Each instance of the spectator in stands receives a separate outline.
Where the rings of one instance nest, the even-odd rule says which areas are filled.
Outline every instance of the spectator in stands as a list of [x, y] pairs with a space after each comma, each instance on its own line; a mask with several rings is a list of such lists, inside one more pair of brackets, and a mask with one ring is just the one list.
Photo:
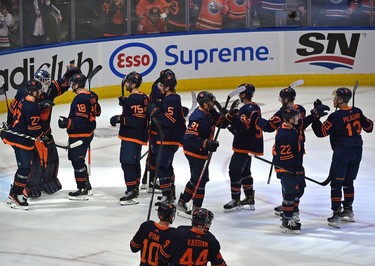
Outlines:
[[285, 26], [286, 18], [286, 11], [285, 0], [269, 0], [265, 1], [261, 1], [261, 8], [259, 8], [257, 16], [258, 16], [260, 27], [268, 27]]
[[226, 29], [242, 29], [246, 28], [246, 19], [249, 8], [250, 9], [251, 5], [251, 1], [249, 0], [228, 0], [228, 4], [229, 10], [226, 17], [225, 18], [223, 24], [223, 28]]
[[23, 1], [23, 19], [24, 41], [25, 46], [37, 45], [46, 43], [46, 37], [47, 25], [46, 23], [47, 17], [52, 10], [51, 0], [29, 0], [27, 1]]
[[195, 27], [196, 30], [221, 30], [223, 26], [223, 15], [227, 13], [229, 9], [227, 0], [218, 0], [214, 1], [208, 0], [193, 0], [193, 3], [199, 7], [199, 13]]
[[[353, 26], [365, 27], [369, 27], [370, 25], [374, 25], [375, 19], [375, 1], [373, 0], [363, 0], [358, 2], [359, 5], [353, 17]], [[371, 24], [371, 20], [373, 20], [372, 23], [374, 24]]]
[[112, 1], [106, 0], [103, 5], [103, 8], [105, 16], [104, 37], [108, 37], [121, 36], [127, 35], [127, 3], [123, 0], [114, 0]]
[[158, 7], [154, 7], [150, 8], [148, 13], [146, 17], [140, 20], [139, 24], [138, 25], [138, 32], [139, 34], [160, 33], [166, 32], [166, 25], [164, 20], [160, 17], [161, 11]]
[[2, 50], [9, 49], [11, 45], [10, 42], [9, 33], [9, 29], [11, 29], [14, 25], [14, 19], [11, 13], [8, 12], [8, 9], [5, 3], [5, 2], [2, 1], [0, 7], [0, 50]]
[[288, 21], [288, 25], [305, 27], [306, 25], [307, 27], [307, 13], [306, 6], [304, 2], [300, 2], [296, 7], [296, 9], [288, 13], [289, 20]]
[[156, 6], [157, 7], [161, 10], [162, 10], [161, 15], [160, 13], [161, 18], [166, 19], [169, 13], [169, 4], [165, 1], [167, 0], [139, 0], [139, 2], [136, 7], [136, 14], [139, 20], [140, 20], [147, 17], [149, 9]]
[[186, 23], [186, 5], [189, 1], [173, 0], [166, 0], [169, 5], [169, 14], [167, 19], [165, 20], [167, 25], [167, 31], [170, 32], [175, 32], [186, 31], [187, 26]]
[[317, 20], [318, 26], [333, 27], [348, 27], [352, 26], [352, 16], [354, 12], [357, 8], [357, 0], [345, 0], [341, 1], [326, 1], [317, 3], [318, 9], [321, 10], [320, 15], [320, 19]]

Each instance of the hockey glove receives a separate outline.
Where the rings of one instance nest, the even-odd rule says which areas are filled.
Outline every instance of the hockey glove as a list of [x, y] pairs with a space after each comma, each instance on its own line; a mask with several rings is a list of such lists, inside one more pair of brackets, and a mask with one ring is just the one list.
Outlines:
[[316, 106], [316, 108], [315, 108], [310, 111], [311, 113], [315, 118], [315, 119], [319, 119], [321, 117], [328, 115], [328, 112], [326, 112], [330, 110], [330, 108], [326, 105], [323, 104]]
[[76, 67], [73, 65], [68, 65], [67, 68], [66, 72], [63, 77], [66, 81], [69, 81], [72, 76], [76, 74], [82, 74], [81, 70], [77, 67]]
[[65, 128], [69, 129], [71, 125], [71, 120], [65, 117], [61, 116], [60, 117], [58, 121], [58, 126], [61, 128]]
[[120, 115], [116, 115], [110, 118], [110, 122], [111, 126], [116, 126], [116, 124], [120, 123], [121, 117]]
[[203, 144], [203, 148], [208, 151], [215, 152], [219, 146], [219, 142], [217, 141], [212, 141], [214, 140], [205, 139]]
[[160, 111], [160, 110], [155, 103], [150, 103], [147, 107], [146, 111], [147, 115], [151, 118], [155, 116], [157, 116]]
[[52, 101], [48, 100], [45, 100], [39, 103], [39, 107], [42, 109], [46, 109], [55, 105]]
[[127, 98], [128, 97], [120, 97], [122, 96], [118, 97], [119, 103], [120, 106], [124, 106], [126, 104]]
[[234, 135], [236, 132], [236, 130], [230, 125], [227, 127], [228, 131], [229, 131]]
[[316, 99], [318, 100], [315, 100], [313, 104], [314, 108], [315, 108], [320, 105], [322, 105], [322, 103], [320, 99]]

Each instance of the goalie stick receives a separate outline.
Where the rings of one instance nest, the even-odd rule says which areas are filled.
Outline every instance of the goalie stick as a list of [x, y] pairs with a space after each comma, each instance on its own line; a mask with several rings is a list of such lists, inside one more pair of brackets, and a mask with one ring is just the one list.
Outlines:
[[[290, 84], [289, 87], [290, 88], [294, 89], [296, 87], [304, 84], [304, 80], [302, 79], [298, 80], [297, 80]], [[273, 165], [271, 165], [268, 177], [267, 184], [270, 184], [271, 179], [273, 171]]]
[[[193, 201], [195, 197], [200, 183], [202, 179], [204, 173], [208, 167], [210, 163], [213, 153], [214, 152], [209, 152], [207, 160], [206, 160], [202, 170], [201, 172], [193, 193], [191, 201], [192, 200]], [[228, 106], [230, 100], [233, 96], [237, 95], [246, 90], [246, 88], [245, 86], [241, 86], [239, 87], [228, 94], [227, 99], [225, 105], [223, 109], [226, 109]], [[219, 127], [218, 128], [214, 138], [214, 141], [217, 141], [219, 134], [221, 128], [224, 122], [225, 116], [226, 115], [222, 115], [222, 119]]]
[[155, 175], [153, 181], [152, 193], [151, 197], [148, 211], [147, 220], [148, 221], [150, 220], [150, 216], [155, 192], [155, 188], [156, 180], [158, 177], [159, 173], [160, 163], [162, 152], [164, 137], [164, 132], [162, 126], [159, 121], [155, 118], [153, 116], [152, 120], [155, 124], [160, 134], [160, 144], [157, 153], [156, 164]]
[[[38, 140], [35, 137], [20, 133], [4, 128], [0, 128], [0, 129], [2, 132], [6, 132], [21, 137], [32, 140], [32, 141], [36, 141], [43, 142], [42, 140]], [[59, 148], [65, 149], [66, 150], [74, 148], [79, 146], [83, 144], [82, 140], [79, 140], [71, 144], [65, 144], [67, 145], [62, 144], [59, 144], [55, 142], [55, 146]]]

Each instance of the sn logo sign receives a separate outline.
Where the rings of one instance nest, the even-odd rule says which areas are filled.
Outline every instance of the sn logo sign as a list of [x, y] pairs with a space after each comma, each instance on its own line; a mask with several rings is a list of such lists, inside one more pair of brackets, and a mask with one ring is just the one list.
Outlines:
[[326, 34], [313, 32], [305, 34], [300, 37], [299, 42], [303, 47], [297, 49], [296, 51], [298, 55], [305, 58], [295, 61], [295, 63], [301, 63], [308, 62], [309, 64], [327, 68], [332, 70], [339, 67], [352, 69], [353, 67], [356, 54], [360, 38], [360, 33], [352, 33], [349, 42], [345, 33], [330, 33]]

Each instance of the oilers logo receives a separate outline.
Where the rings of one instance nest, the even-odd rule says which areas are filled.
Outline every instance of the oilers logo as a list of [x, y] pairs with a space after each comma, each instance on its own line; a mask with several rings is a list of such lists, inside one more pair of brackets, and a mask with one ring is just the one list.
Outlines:
[[219, 2], [215, 0], [208, 2], [208, 12], [213, 15], [216, 15], [220, 13], [220, 9], [221, 5], [220, 2]]
[[296, 49], [296, 53], [303, 59], [296, 60], [295, 63], [308, 63], [308, 64], [333, 70], [337, 68], [342, 68], [353, 69], [361, 34], [357, 33], [348, 34], [344, 33], [328, 33], [312, 32], [302, 35], [299, 40], [300, 47]]
[[149, 46], [143, 43], [134, 42], [123, 45], [119, 47], [114, 51], [110, 57], [109, 61], [109, 65], [112, 72], [117, 76], [124, 79], [125, 73], [132, 71], [136, 71], [143, 76], [145, 76], [151, 72], [155, 67], [157, 63], [157, 55], [155, 51]]

